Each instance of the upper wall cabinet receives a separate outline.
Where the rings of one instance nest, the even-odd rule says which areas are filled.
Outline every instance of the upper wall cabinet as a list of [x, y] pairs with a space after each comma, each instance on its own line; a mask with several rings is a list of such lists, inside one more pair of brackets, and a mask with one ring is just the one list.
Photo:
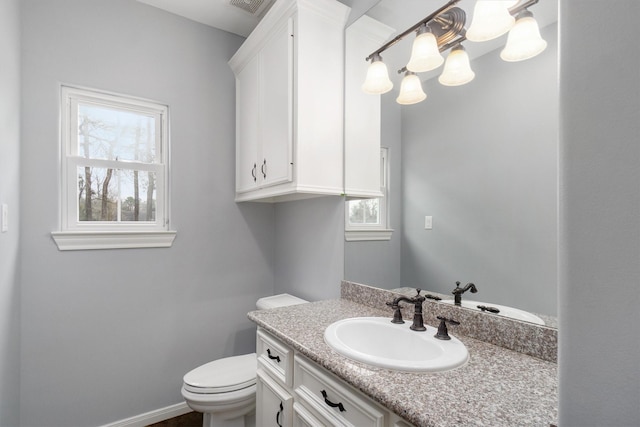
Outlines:
[[334, 0], [277, 0], [265, 16], [229, 62], [236, 77], [236, 201], [255, 201], [272, 202], [293, 200], [323, 195], [341, 195], [344, 190], [344, 91], [344, 26], [350, 8]]

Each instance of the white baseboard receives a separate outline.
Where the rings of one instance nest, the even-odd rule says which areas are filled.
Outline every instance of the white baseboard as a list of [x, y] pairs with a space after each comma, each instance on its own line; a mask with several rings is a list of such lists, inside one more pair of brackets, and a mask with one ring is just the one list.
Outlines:
[[102, 426], [103, 427], [145, 427], [151, 424], [159, 422], [185, 414], [194, 411], [184, 402], [142, 414]]

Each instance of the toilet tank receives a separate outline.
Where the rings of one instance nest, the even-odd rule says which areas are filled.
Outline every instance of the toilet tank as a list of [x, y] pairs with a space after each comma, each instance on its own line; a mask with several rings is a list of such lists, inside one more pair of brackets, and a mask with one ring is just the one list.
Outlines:
[[256, 306], [258, 310], [280, 307], [295, 305], [305, 303], [309, 302], [308, 301], [286, 293], [275, 295], [274, 296], [264, 297], [257, 300]]

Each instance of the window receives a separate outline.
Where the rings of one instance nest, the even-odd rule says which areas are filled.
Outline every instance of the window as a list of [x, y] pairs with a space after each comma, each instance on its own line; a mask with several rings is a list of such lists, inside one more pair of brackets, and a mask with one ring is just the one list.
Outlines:
[[176, 233], [169, 231], [168, 212], [168, 106], [134, 98], [63, 86], [61, 90], [61, 230], [52, 234], [60, 250], [145, 247], [170, 247]]
[[357, 199], [346, 201], [345, 218], [345, 237], [347, 241], [370, 240], [390, 240], [391, 236], [393, 230], [389, 229], [388, 218], [388, 204], [389, 200], [388, 193], [389, 181], [388, 148], [381, 148], [381, 191], [384, 197], [368, 199]]

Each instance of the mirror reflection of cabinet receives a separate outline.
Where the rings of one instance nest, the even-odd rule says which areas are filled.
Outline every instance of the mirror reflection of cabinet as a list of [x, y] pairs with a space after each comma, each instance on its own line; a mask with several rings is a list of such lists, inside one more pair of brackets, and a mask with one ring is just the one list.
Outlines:
[[236, 201], [251, 200], [273, 202], [299, 199], [321, 195], [341, 195], [344, 189], [343, 164], [343, 112], [344, 60], [344, 26], [350, 8], [334, 0], [278, 0], [228, 63], [236, 76]]
[[365, 15], [346, 28], [345, 57], [345, 194], [349, 197], [357, 198], [378, 197], [383, 196], [380, 190], [381, 176], [380, 162], [381, 120], [381, 104], [380, 95], [366, 94], [360, 89], [369, 64], [365, 59], [369, 54], [378, 48], [394, 33], [393, 29]]

